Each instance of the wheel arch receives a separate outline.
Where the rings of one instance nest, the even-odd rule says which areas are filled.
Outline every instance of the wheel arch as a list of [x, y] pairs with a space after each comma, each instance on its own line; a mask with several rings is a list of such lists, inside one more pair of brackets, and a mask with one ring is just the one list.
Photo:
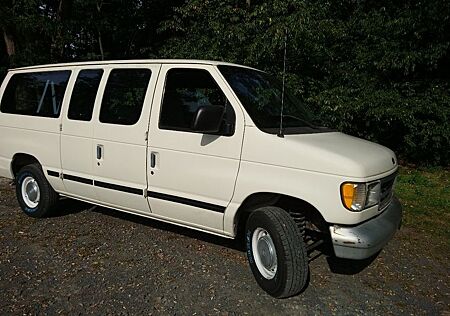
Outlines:
[[38, 159], [33, 155], [25, 153], [17, 153], [13, 155], [13, 156], [10, 167], [11, 175], [15, 178], [20, 169], [25, 166], [31, 164], [37, 163], [42, 169], [42, 165]]
[[310, 221], [316, 225], [320, 229], [326, 230], [328, 224], [318, 209], [306, 200], [296, 197], [279, 193], [271, 192], [256, 192], [258, 193], [253, 193], [246, 197], [243, 202], [238, 208], [234, 217], [235, 237], [243, 236], [247, 220], [251, 212], [263, 206], [277, 206], [287, 211], [291, 216], [295, 216], [295, 214], [301, 214], [305, 216], [306, 220]]

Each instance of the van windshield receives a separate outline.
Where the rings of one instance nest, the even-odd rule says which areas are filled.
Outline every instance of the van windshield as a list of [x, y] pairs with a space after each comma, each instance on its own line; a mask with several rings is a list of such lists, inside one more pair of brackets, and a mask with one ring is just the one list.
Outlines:
[[[234, 66], [219, 65], [218, 68], [227, 81], [258, 128], [267, 133], [276, 134], [280, 132], [281, 105], [282, 103], [282, 85], [279, 81], [262, 71]], [[313, 116], [299, 99], [295, 97], [285, 90], [284, 97], [283, 122], [283, 134], [317, 133], [331, 131], [330, 129], [315, 125]]]

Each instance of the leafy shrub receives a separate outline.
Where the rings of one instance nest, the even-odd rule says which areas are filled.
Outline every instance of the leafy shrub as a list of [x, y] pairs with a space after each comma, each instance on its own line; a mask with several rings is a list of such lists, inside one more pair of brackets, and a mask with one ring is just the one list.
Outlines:
[[[0, 27], [13, 33], [16, 44], [16, 55], [8, 61], [0, 55], [0, 66], [16, 66], [74, 60], [144, 58], [190, 58], [223, 60], [252, 66], [278, 75], [282, 74], [285, 39], [287, 30], [287, 82], [297, 95], [331, 127], [387, 145], [406, 161], [420, 164], [449, 165], [450, 71], [450, 1], [440, 0], [418, 1], [411, 0], [397, 1], [380, 0], [376, 1], [330, 0], [318, 3], [311, 0], [247, 0], [133, 1], [111, 0], [107, 2], [85, 1], [45, 1], [7, 1], [0, 13]], [[6, 48], [0, 44], [0, 52]]]
[[444, 85], [435, 85], [420, 93], [415, 93], [411, 96], [404, 96], [396, 89], [383, 89], [377, 90], [364, 87], [357, 89], [350, 89], [346, 87], [331, 88], [311, 97], [309, 102], [315, 106], [323, 120], [329, 125], [347, 133], [386, 145], [397, 152], [401, 158], [413, 163], [426, 164], [448, 165], [449, 160], [450, 128], [450, 94]]

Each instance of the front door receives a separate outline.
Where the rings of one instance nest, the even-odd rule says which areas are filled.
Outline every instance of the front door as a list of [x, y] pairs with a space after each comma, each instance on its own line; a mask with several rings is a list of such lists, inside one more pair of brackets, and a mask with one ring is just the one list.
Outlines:
[[[148, 198], [152, 213], [156, 216], [183, 224], [219, 233], [223, 231], [223, 220], [224, 212], [232, 197], [238, 172], [243, 138], [244, 118], [239, 106], [215, 67], [203, 65], [172, 65], [162, 65], [154, 101], [149, 130], [149, 149]], [[220, 133], [211, 135], [194, 132], [191, 127], [193, 118], [199, 106], [219, 105], [225, 108], [224, 119]]]

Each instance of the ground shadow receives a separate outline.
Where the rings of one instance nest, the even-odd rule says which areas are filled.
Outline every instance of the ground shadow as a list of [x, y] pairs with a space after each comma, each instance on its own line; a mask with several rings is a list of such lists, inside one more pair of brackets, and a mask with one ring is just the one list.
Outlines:
[[[213, 244], [244, 252], [245, 252], [245, 245], [242, 238], [230, 239], [167, 223], [141, 216], [127, 213], [112, 209], [98, 206], [72, 199], [62, 199], [59, 203], [54, 217], [69, 215], [85, 211], [92, 211], [103, 215], [110, 216], [153, 228], [167, 231], [204, 242]], [[370, 265], [377, 257], [379, 253], [373, 256], [363, 260], [354, 260], [338, 258], [334, 256], [334, 252], [330, 243], [326, 242], [314, 249], [313, 253], [309, 253], [309, 263], [320, 257], [325, 256], [331, 272], [336, 274], [351, 275], [358, 274]], [[302, 292], [307, 288], [310, 282], [308, 274], [308, 279], [305, 286], [302, 290]]]
[[51, 217], [60, 217], [72, 214], [80, 213], [81, 212], [92, 209], [96, 207], [92, 204], [91, 204], [77, 200], [68, 198], [61, 198], [55, 207], [55, 210], [52, 212]]
[[[201, 241], [237, 250], [241, 252], [245, 252], [245, 246], [243, 238], [230, 239], [179, 226], [163, 222], [153, 219], [137, 215], [131, 214], [108, 208], [102, 207], [76, 200], [67, 198], [64, 198], [59, 201], [57, 208], [52, 217], [59, 217], [79, 213], [85, 211], [92, 211], [103, 215], [110, 216], [153, 228], [171, 232]], [[378, 254], [363, 260], [355, 260], [343, 259], [335, 257], [330, 243], [325, 242], [309, 254], [309, 263], [320, 257], [325, 256], [331, 272], [338, 274], [351, 275], [359, 273], [366, 268], [377, 258]]]
[[361, 260], [357, 260], [337, 258], [334, 253], [331, 241], [326, 241], [309, 254], [309, 261], [310, 263], [320, 257], [325, 256], [326, 260], [331, 272], [336, 274], [351, 275], [358, 274], [370, 265], [378, 256], [379, 252], [376, 254], [366, 259]]
[[164, 230], [209, 243], [222, 246], [244, 252], [245, 248], [243, 241], [239, 238], [235, 239], [230, 239], [206, 233], [192, 229], [167, 223], [153, 219], [116, 210], [98, 206], [91, 210], [104, 215], [111, 216], [157, 229]]
[[331, 272], [338, 274], [351, 275], [358, 274], [366, 268], [377, 258], [379, 253], [378, 253], [368, 258], [361, 260], [355, 260], [338, 258], [334, 256], [327, 257], [327, 262], [330, 268]]

